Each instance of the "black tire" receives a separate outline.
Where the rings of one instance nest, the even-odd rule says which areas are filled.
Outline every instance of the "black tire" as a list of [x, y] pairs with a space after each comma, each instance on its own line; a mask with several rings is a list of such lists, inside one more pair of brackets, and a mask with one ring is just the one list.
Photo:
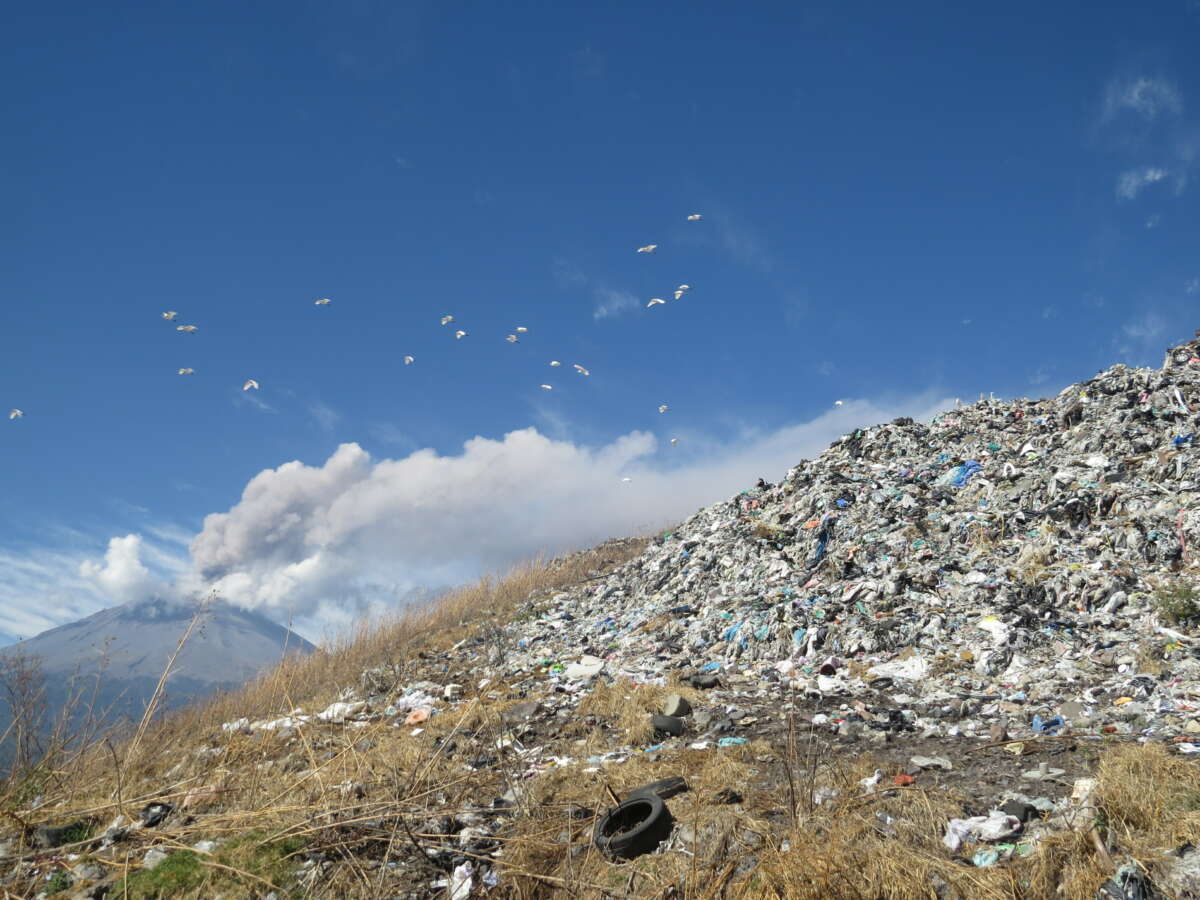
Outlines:
[[651, 724], [656, 733], [672, 736], [679, 736], [683, 734], [684, 728], [684, 722], [681, 718], [663, 715], [651, 715]]
[[626, 801], [642, 796], [653, 794], [664, 800], [690, 789], [684, 777], [678, 776], [671, 776], [638, 787], [628, 792], [625, 796]]
[[593, 842], [602, 853], [612, 859], [631, 859], [646, 853], [652, 852], [670, 835], [673, 825], [673, 818], [661, 798], [654, 793], [629, 799], [610, 810], [598, 821], [594, 831]]

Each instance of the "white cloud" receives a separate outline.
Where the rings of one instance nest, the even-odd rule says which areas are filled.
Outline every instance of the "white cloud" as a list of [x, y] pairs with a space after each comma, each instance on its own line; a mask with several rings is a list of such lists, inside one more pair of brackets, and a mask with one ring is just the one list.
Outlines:
[[1129, 338], [1140, 341], [1150, 341], [1159, 338], [1164, 332], [1166, 328], [1166, 323], [1162, 316], [1152, 312], [1147, 312], [1137, 319], [1127, 323], [1122, 328], [1123, 334]]
[[1182, 95], [1176, 86], [1166, 79], [1143, 76], [1130, 78], [1118, 78], [1109, 83], [1105, 93], [1103, 119], [1108, 121], [1127, 111], [1135, 113], [1147, 121], [1153, 121], [1161, 116], [1180, 114], [1183, 106]]
[[1116, 193], [1119, 198], [1129, 200], [1133, 199], [1147, 186], [1163, 180], [1170, 174], [1166, 169], [1159, 167], [1148, 166], [1126, 171], [1117, 178]]
[[409, 433], [405, 431], [395, 424], [390, 422], [380, 422], [370, 426], [369, 431], [374, 438], [381, 443], [408, 448], [414, 448], [418, 446]]
[[312, 417], [319, 427], [326, 431], [332, 431], [341, 418], [340, 414], [334, 409], [319, 401], [313, 401], [309, 407], [309, 412]]
[[255, 390], [239, 390], [234, 396], [236, 403], [252, 406], [257, 409], [264, 412], [276, 413], [279, 411], [261, 399]]
[[721, 500], [762, 476], [775, 480], [801, 459], [817, 455], [833, 439], [856, 427], [905, 415], [927, 417], [949, 404], [929, 394], [892, 402], [851, 401], [811, 421], [718, 444], [693, 438], [656, 456], [659, 440], [647, 432], [632, 432], [596, 449], [546, 437], [531, 427], [511, 432], [500, 439], [477, 437], [466, 442], [460, 455], [444, 456], [426, 448], [401, 459], [373, 460], [358, 444], [344, 444], [320, 467], [291, 462], [255, 475], [232, 510], [208, 516], [192, 547], [194, 572], [185, 585], [188, 591], [214, 589], [234, 603], [309, 618], [331, 604], [345, 609], [374, 606], [414, 588], [458, 583], [542, 552], [556, 552], [676, 522], [700, 506]]
[[166, 588], [165, 584], [153, 578], [149, 570], [140, 560], [142, 539], [139, 535], [131, 534], [110, 539], [103, 564], [92, 560], [86, 560], [80, 564], [79, 574], [95, 584], [103, 594], [119, 604], [148, 598], [157, 592], [162, 593]]
[[721, 247], [737, 262], [764, 274], [769, 272], [775, 267], [775, 259], [764, 239], [750, 227], [723, 214], [709, 216], [716, 230]]
[[37, 535], [44, 542], [0, 547], [0, 632], [17, 637], [30, 637], [49, 628], [87, 616], [103, 608], [145, 596], [144, 591], [170, 593], [169, 584], [190, 570], [186, 546], [195, 534], [172, 524], [150, 523], [142, 526], [143, 535], [132, 535], [110, 539], [103, 561], [95, 560], [98, 549], [105, 546], [104, 538], [70, 529], [53, 528]]
[[632, 310], [638, 306], [638, 300], [634, 295], [626, 291], [616, 290], [604, 287], [596, 287], [593, 292], [597, 304], [593, 311], [593, 319], [598, 320], [613, 317]]
[[1122, 359], [1137, 364], [1145, 364], [1151, 361], [1150, 356], [1161, 348], [1161, 341], [1167, 330], [1168, 324], [1164, 316], [1152, 310], [1143, 313], [1122, 325], [1113, 342], [1117, 352]]

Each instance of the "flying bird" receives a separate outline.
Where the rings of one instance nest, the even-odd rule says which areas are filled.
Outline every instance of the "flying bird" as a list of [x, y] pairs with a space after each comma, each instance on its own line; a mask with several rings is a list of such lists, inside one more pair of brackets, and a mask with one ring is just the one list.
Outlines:
[[656, 305], [663, 305], [667, 302], [660, 298], [653, 298], [646, 304], [647, 309]]
[[440, 322], [443, 327], [444, 326], [454, 321], [454, 317], [451, 315], [442, 316]]
[[403, 362], [405, 365], [409, 365], [413, 363], [414, 357], [410, 355], [403, 356]]
[[674, 291], [674, 299], [678, 300], [681, 299], [685, 292], [685, 291], [678, 289]]
[[243, 391], [247, 391], [251, 389], [259, 389], [260, 385], [257, 381], [252, 379], [248, 379], [243, 386]]
[[678, 439], [676, 438], [671, 438], [670, 441], [671, 446], [676, 446], [678, 443]]
[[8, 416], [9, 420], [15, 420], [24, 416], [24, 412], [22, 410], [14, 408], [10, 412]]
[[162, 318], [169, 321], [174, 320], [178, 314], [177, 311], [167, 311], [162, 313]]
[[194, 374], [194, 369], [189, 367], [178, 368], [177, 375], [190, 375]]
[[632, 477], [622, 477], [621, 480], [624, 483], [628, 483], [632, 481]]
[[842, 406], [844, 403], [844, 401], [839, 399], [835, 401], [834, 405], [837, 406]]
[[687, 221], [700, 221], [702, 218], [702, 214], [694, 214], [687, 215]]
[[517, 326], [514, 330], [518, 333], [526, 333], [528, 330], [528, 328], [524, 326]]
[[668, 411], [669, 407], [667, 404], [663, 404], [658, 407], [658, 413], [662, 414]]
[[541, 389], [546, 390], [548, 391], [553, 390], [553, 386], [548, 384], [542, 384], [540, 385]]
[[682, 291], [687, 291], [691, 289], [689, 284], [682, 284], [678, 286], [677, 290]]
[[658, 245], [656, 244], [650, 244], [637, 248], [637, 253], [653, 253], [656, 249]]
[[315, 301], [315, 305], [320, 306], [327, 305], [331, 302], [330, 298], [320, 298]]
[[456, 330], [455, 335], [455, 339], [460, 339], [468, 334], [465, 330]]
[[589, 370], [582, 366], [578, 364], [574, 364], [573, 367], [578, 373], [585, 376], [590, 375]]
[[561, 362], [556, 360], [553, 360], [548, 364], [552, 367], [557, 367], [561, 366]]
[[193, 325], [182, 325], [176, 327], [178, 332], [194, 333], [198, 330], [197, 326]]
[[516, 343], [520, 341], [515, 334], [510, 334], [506, 336], [505, 340], [510, 343]]

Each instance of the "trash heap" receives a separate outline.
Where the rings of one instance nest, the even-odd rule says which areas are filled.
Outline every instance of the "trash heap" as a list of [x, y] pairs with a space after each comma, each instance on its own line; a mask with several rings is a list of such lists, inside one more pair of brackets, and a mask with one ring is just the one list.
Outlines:
[[1200, 752], [1200, 652], [1188, 626], [1200, 610], [1192, 574], [1200, 544], [1200, 482], [1195, 472], [1200, 414], [1200, 339], [1170, 349], [1161, 370], [1116, 365], [1046, 400], [988, 398], [949, 410], [926, 425], [905, 417], [843, 436], [816, 459], [800, 461], [778, 485], [764, 483], [696, 513], [605, 579], [532, 601], [506, 632], [510, 647], [491, 656], [508, 678], [542, 672], [570, 696], [596, 677], [650, 680], [677, 671], [695, 686], [830, 701], [810, 721], [832, 729], [986, 737], [1026, 728], [1045, 735], [1072, 728], [1177, 739], [1181, 752]]

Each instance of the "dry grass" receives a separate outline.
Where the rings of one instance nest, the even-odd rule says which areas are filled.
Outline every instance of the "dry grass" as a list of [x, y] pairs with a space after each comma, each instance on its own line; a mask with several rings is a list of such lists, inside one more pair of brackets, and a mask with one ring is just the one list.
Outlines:
[[[597, 682], [568, 723], [538, 732], [549, 753], [574, 758], [574, 764], [547, 768], [505, 721], [504, 712], [529, 698], [529, 681], [487, 683], [464, 676], [465, 701], [431, 718], [419, 733], [375, 720], [362, 728], [308, 725], [290, 735], [222, 733], [221, 722], [318, 709], [370, 667], [391, 666], [398, 686], [428, 676], [436, 665], [462, 666], [463, 649], [440, 657], [464, 639], [478, 652], [503, 653], [505, 636], [496, 625], [536, 609], [541, 599], [641, 551], [638, 544], [520, 568], [503, 579], [481, 581], [431, 606], [377, 626], [306, 659], [290, 659], [245, 689], [146, 726], [139, 742], [98, 750], [76, 761], [35, 811], [9, 793], [3, 808], [31, 824], [86, 816], [106, 825], [119, 811], [133, 813], [152, 799], [176, 803], [189, 816], [120, 844], [123, 856], [105, 864], [129, 874], [130, 896], [163, 896], [170, 874], [170, 897], [256, 897], [274, 888], [286, 896], [363, 898], [389, 896], [444, 875], [425, 860], [440, 845], [436, 817], [474, 809], [511, 790], [518, 806], [501, 838], [498, 898], [761, 898], [998, 898], [1090, 900], [1112, 870], [1090, 829], [1097, 825], [1114, 860], [1135, 859], [1153, 873], [1164, 851], [1200, 838], [1200, 768], [1158, 745], [1120, 745], [1102, 757], [1092, 810], [1070, 829], [1043, 839], [1032, 856], [988, 868], [970, 866], [971, 844], [955, 857], [940, 843], [947, 819], [963, 814], [965, 800], [948, 790], [916, 786], [866, 793], [858, 782], [880, 763], [832, 756], [815, 735], [791, 732], [777, 744], [755, 741], [743, 746], [649, 753], [650, 719], [668, 693], [680, 693], [698, 706], [703, 695], [673, 679], [663, 685]], [[662, 852], [617, 865], [601, 858], [590, 842], [594, 821], [579, 810], [601, 811], [638, 784], [682, 773], [692, 789], [668, 801], [680, 829]], [[182, 849], [200, 839], [224, 841], [218, 853], [172, 856], [177, 871], [138, 874], [138, 863], [151, 840]], [[624, 745], [630, 749], [623, 761], [588, 763], [588, 757]], [[734, 806], [717, 795], [726, 788], [744, 795]], [[327, 862], [301, 870], [300, 858], [314, 855]]]
[[[699, 692], [682, 684], [677, 673], [673, 673], [666, 685], [637, 684], [623, 678], [609, 684], [599, 683], [581, 702], [577, 711], [579, 716], [594, 716], [606, 720], [617, 728], [625, 743], [637, 747], [652, 743], [655, 735], [650, 722], [651, 715], [661, 713], [664, 699], [671, 694], [679, 694], [693, 704], [697, 704], [701, 698]], [[596, 741], [601, 738], [590, 728], [588, 732]]]

